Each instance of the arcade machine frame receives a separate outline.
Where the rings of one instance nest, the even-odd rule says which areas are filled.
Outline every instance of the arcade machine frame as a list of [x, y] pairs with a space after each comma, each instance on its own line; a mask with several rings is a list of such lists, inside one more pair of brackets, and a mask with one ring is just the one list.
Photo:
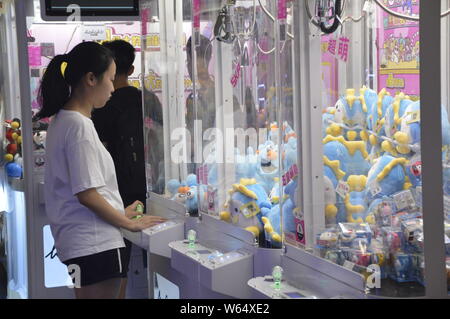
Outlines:
[[[302, 298], [307, 297], [336, 298], [372, 298], [368, 284], [362, 275], [314, 255], [311, 248], [315, 245], [316, 236], [324, 225], [324, 201], [322, 197], [324, 193], [322, 160], [321, 115], [324, 106], [321, 101], [322, 83], [317, 67], [320, 63], [320, 38], [315, 27], [310, 23], [311, 19], [304, 2], [295, 2], [294, 8], [296, 58], [295, 71], [301, 92], [299, 97], [300, 113], [297, 119], [301, 126], [301, 146], [299, 153], [302, 174], [301, 179], [302, 189], [299, 195], [303, 197], [302, 208], [305, 214], [306, 236], [306, 249], [300, 249], [286, 242], [281, 264], [285, 271], [285, 285], [283, 289], [276, 290], [262, 278], [253, 279], [248, 283], [262, 296], [273, 298]], [[422, 1], [420, 9], [420, 39], [421, 45], [420, 62], [421, 101], [428, 101], [426, 111], [422, 111], [421, 124], [422, 141], [427, 140], [421, 147], [423, 164], [427, 168], [423, 172], [423, 211], [443, 212], [442, 170], [441, 151], [442, 146], [440, 118], [441, 88], [448, 89], [443, 83], [448, 83], [448, 71], [443, 72], [441, 66], [449, 66], [445, 49], [449, 47], [448, 41], [440, 36], [442, 27], [448, 25], [448, 20], [441, 26], [441, 17], [447, 16], [449, 11], [441, 13], [441, 2]], [[444, 235], [444, 213], [431, 215], [425, 213], [423, 217], [425, 271], [426, 285], [424, 298], [448, 298], [445, 258]], [[347, 66], [347, 76], [341, 81], [346, 87], [340, 88], [340, 93], [347, 87], [357, 87], [366, 82], [361, 70], [372, 63], [370, 52], [374, 47], [361, 45], [352, 55], [356, 60]], [[367, 30], [362, 31], [351, 25], [351, 36], [366, 44]], [[353, 16], [358, 16], [362, 9], [353, 7]], [[443, 92], [443, 101], [448, 102], [448, 92]], [[442, 8], [447, 9], [447, 3], [442, 3]], [[372, 4], [382, 5], [377, 0]], [[442, 73], [442, 78], [435, 76]], [[443, 28], [442, 35], [447, 31]]]

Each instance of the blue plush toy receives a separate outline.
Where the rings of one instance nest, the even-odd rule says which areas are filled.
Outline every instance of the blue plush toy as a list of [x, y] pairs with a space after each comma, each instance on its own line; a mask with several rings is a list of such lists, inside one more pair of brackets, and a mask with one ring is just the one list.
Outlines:
[[240, 184], [234, 184], [229, 192], [230, 198], [224, 207], [228, 210], [220, 212], [220, 219], [226, 221], [243, 228], [253, 233], [256, 238], [258, 238], [262, 231], [263, 227], [262, 217], [269, 214], [272, 206], [266, 193], [262, 186], [256, 183], [256, 179], [241, 179]]
[[278, 125], [276, 122], [274, 122], [270, 124], [270, 129], [268, 133], [268, 140], [272, 142], [276, 145], [279, 145], [279, 135], [280, 133]]
[[334, 135], [330, 130], [331, 125], [333, 125], [334, 121], [335, 111], [336, 113], [336, 108], [334, 107], [327, 107], [329, 108], [325, 109], [322, 115], [322, 137], [325, 139], [326, 135], [330, 135], [337, 136], [342, 134], [342, 131], [340, 126], [338, 125], [334, 125], [336, 133]]
[[371, 162], [382, 155], [381, 144], [383, 141], [382, 137], [386, 136], [384, 123], [385, 121], [385, 115], [388, 108], [393, 102], [393, 98], [389, 94], [386, 89], [382, 89], [378, 96], [376, 104], [372, 107], [371, 111], [368, 116], [367, 124], [368, 130], [372, 133], [369, 137], [370, 152], [370, 156]]
[[[336, 215], [337, 217], [338, 209], [336, 205], [337, 204], [336, 191], [335, 192], [336, 187], [328, 176], [325, 173], [324, 178], [325, 200], [325, 212], [326, 224], [336, 224], [337, 222]], [[324, 168], [326, 168], [330, 170], [329, 166]]]
[[367, 140], [368, 137], [365, 131], [366, 127], [367, 115], [369, 111], [364, 95], [365, 88], [360, 90], [360, 96], [355, 96], [355, 89], [347, 89], [345, 97], [341, 97], [337, 102], [335, 106], [336, 109], [335, 114], [334, 121], [339, 124], [343, 124], [346, 128], [345, 133], [346, 140], [350, 141], [363, 140]]
[[282, 145], [283, 149], [282, 160], [283, 158], [283, 167], [286, 171], [287, 170], [293, 165], [297, 163], [298, 156], [297, 155], [297, 138], [293, 137], [290, 137], [287, 142]]
[[367, 175], [370, 167], [369, 163], [366, 159], [369, 157], [366, 149], [366, 145], [364, 141], [346, 141], [342, 136], [334, 137], [329, 135], [323, 140], [324, 146], [324, 155], [331, 161], [338, 160], [341, 170], [346, 173], [345, 180], [351, 175]]
[[406, 109], [404, 114], [401, 119], [401, 129], [394, 134], [393, 138], [395, 142], [396, 147], [396, 151], [402, 156], [409, 157], [420, 150], [420, 141], [421, 137], [420, 128], [420, 100], [409, 105]]
[[[342, 136], [338, 137], [333, 137], [330, 135], [323, 141], [324, 145], [323, 149], [324, 157], [323, 156], [324, 164], [324, 176], [329, 179], [332, 184], [332, 188], [328, 183], [329, 190], [324, 193], [327, 197], [326, 201], [325, 212], [326, 219], [330, 224], [335, 220], [338, 222], [346, 222], [347, 218], [343, 200], [340, 196], [337, 196], [335, 190], [339, 182], [346, 176], [348, 159], [350, 156], [348, 150], [344, 144], [345, 142]], [[326, 188], [327, 184], [325, 184]]]
[[207, 200], [207, 186], [205, 185], [195, 185], [190, 187], [189, 191], [187, 191], [186, 196], [186, 200], [185, 205], [187, 210], [189, 214], [194, 214], [198, 213], [199, 205], [199, 201], [202, 202], [206, 202]]
[[[283, 232], [296, 233], [296, 228], [295, 217], [298, 210], [295, 197], [298, 184], [297, 178], [292, 179], [286, 186], [282, 188], [283, 198], [282, 200], [275, 200], [278, 196], [272, 196], [272, 202], [274, 205], [268, 214], [265, 214], [262, 218], [266, 235], [266, 239], [271, 243], [272, 247], [280, 247], [281, 243], [281, 213], [283, 216]], [[271, 193], [272, 194], [281, 194], [280, 188], [275, 186]]]
[[[402, 119], [409, 105], [413, 103], [409, 98], [402, 93], [396, 96], [393, 102], [386, 111], [384, 123], [384, 128], [385, 134], [387, 138], [392, 140], [398, 131], [400, 131]], [[382, 149], [387, 152], [394, 156], [398, 156], [399, 155], [397, 150], [394, 146], [389, 140], [382, 141]]]
[[265, 236], [266, 240], [273, 248], [277, 248], [281, 247], [282, 240], [281, 231], [280, 224], [281, 226], [281, 217], [280, 204], [277, 204], [271, 208], [271, 209], [266, 215], [262, 217], [262, 221], [264, 225]]
[[360, 93], [364, 95], [365, 102], [368, 110], [367, 114], [371, 114], [372, 110], [377, 107], [378, 95], [374, 90], [364, 87], [360, 89]]
[[273, 205], [279, 204], [281, 200], [282, 201], [283, 201], [282, 196], [282, 191], [280, 188], [279, 178], [275, 178], [275, 182], [274, 186], [268, 196], [270, 201], [272, 204]]
[[275, 182], [274, 178], [278, 176], [279, 172], [278, 157], [278, 145], [269, 140], [264, 143], [260, 145], [258, 150], [259, 152], [257, 160], [256, 175], [256, 179], [258, 183], [262, 185], [268, 195], [273, 187]]
[[405, 168], [407, 161], [405, 158], [395, 158], [387, 154], [385, 154], [377, 160], [369, 172], [367, 180], [367, 194], [366, 194], [368, 203], [371, 204], [374, 199], [381, 198], [391, 195], [404, 189], [406, 181]]
[[180, 182], [178, 180], [174, 179], [169, 180], [167, 184], [167, 188], [169, 195], [171, 199], [176, 201], [185, 205], [188, 212], [191, 213], [196, 213], [198, 210], [198, 196], [199, 186], [197, 182], [197, 177], [194, 173], [187, 176], [186, 181]]
[[412, 263], [411, 256], [407, 254], [404, 254], [400, 253], [394, 256], [394, 272], [391, 277], [398, 282], [409, 282], [414, 280], [412, 277]]
[[257, 169], [258, 161], [257, 157], [252, 147], [247, 147], [247, 155], [241, 155], [238, 149], [236, 149], [235, 156], [235, 176], [237, 181], [243, 178], [255, 178]]
[[408, 96], [403, 93], [399, 93], [395, 98], [393, 102], [387, 109], [385, 114], [384, 129], [386, 137], [393, 138], [396, 132], [400, 130], [401, 126], [401, 120], [408, 106], [413, 103]]
[[347, 215], [347, 221], [351, 223], [361, 223], [366, 222], [370, 224], [375, 224], [375, 219], [373, 215], [367, 215], [367, 208], [366, 189], [367, 177], [363, 175], [359, 176], [352, 175], [348, 178], [347, 182], [349, 186], [349, 192], [346, 196], [344, 201]]
[[283, 223], [283, 230], [286, 232], [294, 233], [297, 229], [296, 230], [295, 216], [298, 215], [297, 212], [299, 209], [296, 202], [296, 195], [298, 184], [297, 178], [295, 178], [287, 184], [284, 189], [284, 193], [289, 196], [282, 205]]

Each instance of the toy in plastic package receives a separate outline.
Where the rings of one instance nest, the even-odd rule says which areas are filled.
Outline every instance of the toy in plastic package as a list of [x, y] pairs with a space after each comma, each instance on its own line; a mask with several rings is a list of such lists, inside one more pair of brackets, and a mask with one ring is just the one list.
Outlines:
[[418, 218], [412, 218], [414, 219], [409, 219], [402, 221], [401, 226], [401, 228], [404, 234], [405, 241], [409, 243], [411, 243], [415, 241], [419, 234], [423, 232], [423, 220]]
[[365, 267], [368, 267], [370, 264], [372, 257], [372, 253], [367, 251], [355, 249], [353, 250], [351, 250], [350, 253], [352, 257], [352, 262], [353, 262], [357, 265]]
[[330, 228], [318, 234], [316, 238], [316, 247], [317, 247], [320, 254], [320, 257], [325, 258], [327, 252], [331, 249], [335, 249], [337, 246], [339, 237], [335, 229], [331, 228]]
[[372, 231], [369, 224], [363, 223], [360, 224], [356, 223], [339, 223], [339, 227], [341, 234], [341, 244], [347, 247], [351, 245], [352, 241], [356, 238], [366, 238], [369, 245], [372, 238]]
[[341, 232], [339, 236], [339, 242], [341, 247], [351, 247], [353, 241], [356, 237], [356, 234], [354, 233], [350, 233], [344, 234]]
[[411, 253], [423, 253], [424, 249], [423, 228], [423, 219], [413, 218], [415, 219], [410, 219], [402, 221], [401, 227], [403, 232], [405, 241], [404, 244], [404, 251]]
[[413, 254], [412, 256], [411, 254], [413, 267], [412, 274], [413, 275], [415, 280], [424, 286], [425, 284], [425, 279], [424, 281], [425, 275], [424, 273], [425, 267], [424, 257], [423, 254]]
[[422, 208], [422, 186], [417, 186], [414, 190], [414, 196], [417, 207], [420, 209]]
[[380, 266], [381, 275], [381, 279], [383, 279], [387, 278], [387, 261], [388, 255], [383, 246], [383, 242], [379, 239], [374, 239], [376, 240], [372, 240], [370, 248], [369, 248], [372, 253], [371, 258], [371, 264]]
[[351, 248], [363, 251], [367, 251], [369, 246], [369, 243], [367, 238], [361, 237], [357, 237], [352, 241]]
[[341, 265], [344, 263], [345, 259], [344, 255], [342, 250], [338, 249], [330, 249], [328, 250], [327, 250], [324, 256], [324, 258], [336, 264]]
[[404, 211], [402, 211], [396, 214], [391, 216], [391, 226], [394, 227], [401, 227], [401, 223], [403, 219], [407, 219], [408, 214], [409, 216], [408, 212]]
[[392, 216], [391, 222], [391, 226], [396, 227], [401, 227], [402, 222], [406, 220], [421, 218], [422, 218], [422, 216], [421, 212], [415, 212], [411, 213], [407, 211], [402, 211]]
[[413, 194], [410, 190], [405, 190], [396, 193], [392, 195], [392, 197], [395, 202], [398, 211], [403, 210], [410, 211], [408, 212], [413, 212], [418, 210]]
[[398, 251], [404, 246], [403, 243], [403, 234], [402, 230], [398, 227], [393, 227], [387, 226], [389, 227], [383, 227], [382, 230], [383, 243], [386, 248], [389, 252], [393, 253]]
[[444, 214], [446, 221], [450, 223], [450, 195], [444, 195]]
[[397, 209], [393, 200], [389, 198], [386, 198], [379, 204], [377, 208], [376, 219], [377, 223], [380, 227], [387, 226], [391, 226], [391, 220]]
[[413, 270], [413, 259], [410, 254], [400, 253], [396, 253], [398, 254], [393, 254], [392, 259], [393, 257], [392, 264], [392, 271], [390, 277], [398, 282], [412, 282], [416, 280]]

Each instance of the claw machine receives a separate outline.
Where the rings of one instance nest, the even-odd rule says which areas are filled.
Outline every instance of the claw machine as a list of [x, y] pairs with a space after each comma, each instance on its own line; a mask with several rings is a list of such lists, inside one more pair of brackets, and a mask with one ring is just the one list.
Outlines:
[[[445, 83], [448, 70], [441, 67], [441, 23], [448, 23], [448, 3], [420, 1], [312, 1], [296, 2], [294, 6], [294, 31], [296, 59], [294, 74], [300, 89], [298, 122], [301, 145], [298, 158], [299, 172], [298, 209], [304, 221], [304, 240], [294, 240], [285, 228], [285, 247], [280, 268], [270, 276], [278, 285], [265, 283], [261, 280], [252, 286], [262, 296], [287, 299], [310, 298], [443, 298], [448, 296], [448, 236], [445, 232], [448, 217], [445, 211], [447, 170], [446, 158], [448, 126], [447, 85], [442, 86], [443, 98], [441, 102], [441, 79]], [[442, 54], [442, 65], [448, 66], [446, 54]], [[443, 47], [448, 44], [443, 36]]]
[[[131, 84], [140, 87], [140, 29], [138, 0], [121, 1], [105, 6], [103, 2], [83, 1], [58, 2], [45, 0], [39, 1], [9, 1], [2, 1], [2, 8], [0, 16], [2, 44], [1, 118], [2, 122], [1, 140], [2, 144], [2, 202], [3, 219], [7, 220], [3, 226], [2, 239], [6, 233], [7, 268], [8, 274], [8, 298], [73, 298], [72, 281], [65, 266], [59, 261], [46, 216], [43, 195], [43, 171], [45, 167], [45, 137], [48, 121], [34, 122], [33, 117], [38, 107], [37, 96], [40, 80], [46, 66], [55, 55], [67, 52], [80, 41], [99, 41], [121, 39], [128, 41], [137, 48], [136, 71], [131, 77]], [[135, 276], [141, 277], [146, 275], [143, 264], [139, 268], [132, 263], [132, 278], [129, 282], [134, 282]], [[148, 288], [140, 286], [132, 289], [142, 291]]]
[[[147, 177], [152, 192], [148, 199], [161, 200], [160, 211], [173, 211], [173, 205], [183, 205], [185, 214], [183, 237], [168, 243], [171, 253], [165, 262], [176, 276], [164, 277], [179, 287], [181, 298], [251, 298], [253, 293], [246, 283], [250, 278], [270, 272], [272, 267], [279, 264], [283, 238], [282, 233], [281, 208], [289, 195], [280, 192], [283, 181], [282, 166], [289, 166], [292, 180], [297, 149], [293, 118], [296, 111], [292, 71], [293, 49], [291, 1], [285, 11], [285, 33], [277, 36], [275, 25], [276, 6], [270, 1], [195, 1], [176, 1], [174, 6], [166, 1], [145, 1], [148, 9], [158, 8], [158, 13], [148, 13], [149, 19], [143, 31], [146, 47], [143, 65], [146, 86], [157, 85], [162, 107], [162, 115], [156, 121], [154, 111], [144, 109], [149, 115], [146, 137], [148, 142]], [[159, 32], [160, 47], [155, 47], [153, 40]], [[275, 53], [276, 49], [284, 53], [280, 59]], [[281, 104], [286, 113], [280, 116]]]

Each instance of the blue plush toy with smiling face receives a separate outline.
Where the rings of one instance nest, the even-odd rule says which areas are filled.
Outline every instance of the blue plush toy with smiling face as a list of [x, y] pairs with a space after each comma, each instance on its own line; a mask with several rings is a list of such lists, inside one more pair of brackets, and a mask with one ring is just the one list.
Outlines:
[[220, 213], [220, 219], [231, 223], [253, 233], [257, 239], [263, 231], [263, 224], [262, 217], [269, 215], [272, 206], [266, 193], [262, 186], [258, 184], [255, 179], [241, 179], [240, 184], [234, 184], [229, 192], [230, 197], [225, 206], [226, 210]]

